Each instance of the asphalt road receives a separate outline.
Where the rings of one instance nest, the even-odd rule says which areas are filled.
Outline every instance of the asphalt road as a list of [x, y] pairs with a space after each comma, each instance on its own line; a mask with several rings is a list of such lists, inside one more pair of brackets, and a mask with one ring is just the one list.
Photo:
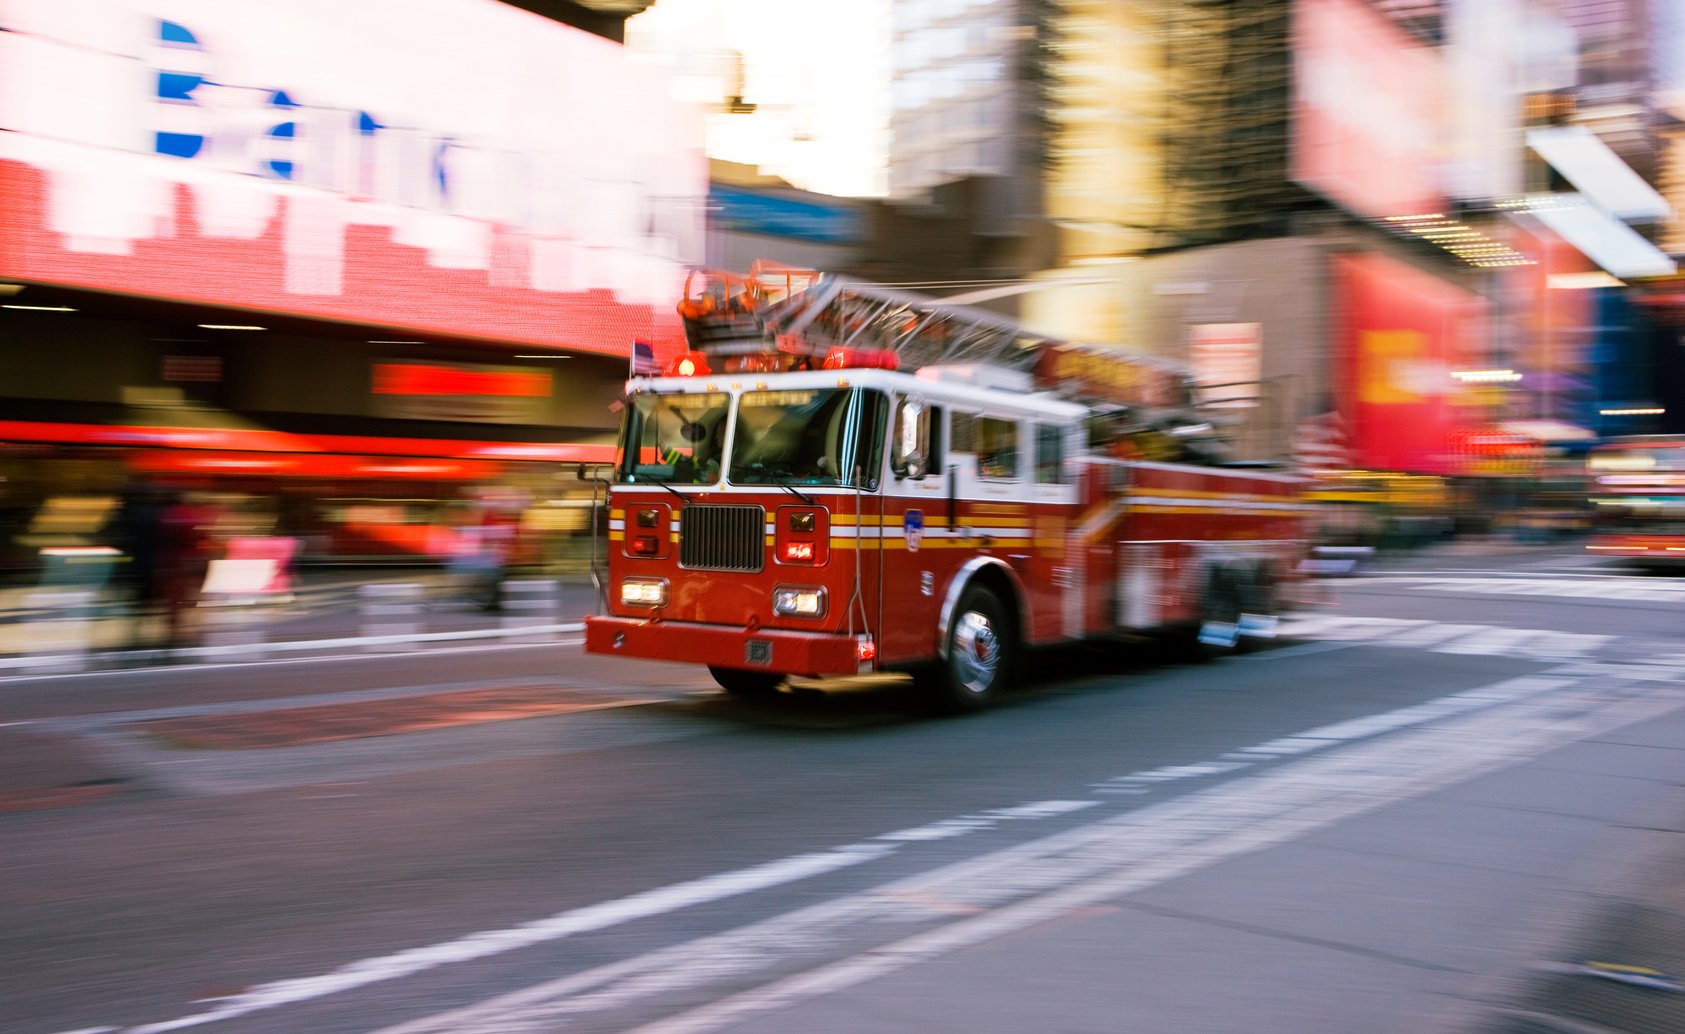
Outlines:
[[[0, 1032], [212, 1032], [819, 1031], [1407, 1031], [1468, 1029], [1619, 879], [1685, 816], [1678, 773], [1685, 748], [1685, 579], [1630, 575], [1563, 550], [1494, 556], [1422, 558], [1340, 583], [1336, 600], [1302, 614], [1274, 646], [1205, 666], [1077, 650], [1036, 656], [1033, 682], [995, 712], [959, 720], [927, 718], [894, 683], [805, 684], [765, 704], [727, 700], [691, 669], [587, 657], [571, 642], [86, 675], [0, 682], [0, 723], [62, 738], [107, 772], [114, 791], [88, 804], [0, 814]], [[310, 706], [340, 721], [399, 697], [422, 703], [452, 692], [536, 688], [553, 707], [538, 717], [492, 712], [418, 731], [217, 750], [163, 734], [170, 720], [224, 721]]]

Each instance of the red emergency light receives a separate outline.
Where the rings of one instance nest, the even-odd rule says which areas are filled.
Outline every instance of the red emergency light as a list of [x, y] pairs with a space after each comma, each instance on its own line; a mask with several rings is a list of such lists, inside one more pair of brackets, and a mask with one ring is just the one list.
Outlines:
[[671, 361], [664, 372], [666, 376], [690, 377], [695, 376], [706, 376], [711, 372], [703, 353], [692, 350], [680, 354]]

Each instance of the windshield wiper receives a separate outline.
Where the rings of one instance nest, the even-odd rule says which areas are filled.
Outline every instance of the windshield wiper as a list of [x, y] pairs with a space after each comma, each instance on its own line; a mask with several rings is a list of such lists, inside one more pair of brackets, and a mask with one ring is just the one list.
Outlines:
[[667, 482], [654, 477], [648, 477], [640, 482], [634, 474], [624, 483], [635, 485], [655, 484], [682, 499], [687, 503], [692, 500], [689, 496], [675, 488]]
[[654, 480], [652, 483], [656, 484], [685, 501], [687, 503], [691, 501], [691, 497], [675, 488], [666, 481], [658, 480]]
[[766, 478], [770, 482], [787, 491], [808, 505], [817, 505], [815, 500], [802, 493], [777, 474], [769, 470], [761, 463], [750, 464], [752, 470]]

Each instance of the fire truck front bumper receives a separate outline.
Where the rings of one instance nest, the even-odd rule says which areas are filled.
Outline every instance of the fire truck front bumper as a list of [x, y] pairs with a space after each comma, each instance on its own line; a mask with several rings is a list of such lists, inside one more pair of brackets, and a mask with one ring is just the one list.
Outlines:
[[587, 652], [739, 669], [758, 670], [802, 676], [852, 675], [876, 670], [873, 645], [870, 637], [846, 634], [746, 628], [733, 626], [595, 615], [586, 618], [586, 646]]

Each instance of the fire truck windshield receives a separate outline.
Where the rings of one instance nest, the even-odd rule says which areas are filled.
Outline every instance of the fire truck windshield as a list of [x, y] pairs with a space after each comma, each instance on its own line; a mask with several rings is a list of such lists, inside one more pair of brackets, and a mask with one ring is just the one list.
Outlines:
[[852, 471], [861, 471], [862, 487], [874, 489], [888, 408], [880, 392], [843, 388], [749, 392], [740, 399], [728, 478], [734, 484], [853, 485]]
[[851, 472], [861, 471], [861, 487], [875, 489], [889, 408], [881, 392], [846, 388], [752, 391], [739, 397], [734, 430], [730, 431], [730, 458], [725, 455], [731, 397], [723, 393], [636, 394], [629, 400], [615, 472], [620, 482], [677, 485], [717, 484], [723, 471], [732, 483], [743, 485], [854, 485]]
[[636, 394], [630, 399], [625, 418], [616, 469], [617, 479], [623, 482], [706, 484], [717, 483], [724, 460], [724, 438], [729, 408], [729, 396], [714, 394]]

